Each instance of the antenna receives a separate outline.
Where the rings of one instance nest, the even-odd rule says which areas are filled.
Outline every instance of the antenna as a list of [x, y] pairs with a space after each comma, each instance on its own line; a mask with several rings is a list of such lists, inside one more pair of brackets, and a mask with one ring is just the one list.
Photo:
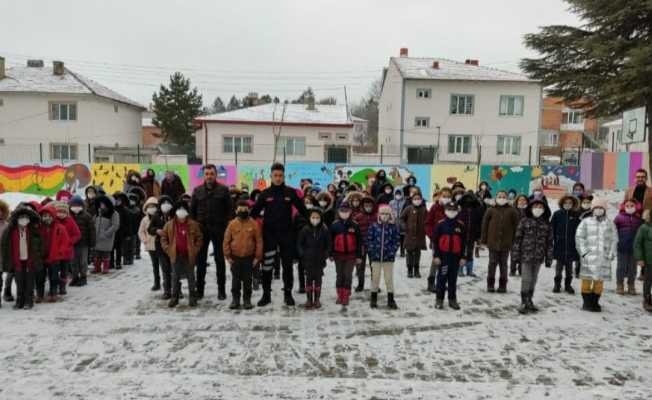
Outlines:
[[276, 162], [277, 152], [277, 145], [280, 138], [281, 133], [284, 120], [284, 118], [287, 106], [287, 103], [284, 102], [283, 105], [281, 118], [280, 123], [278, 128], [278, 132], [274, 134], [274, 145], [273, 162]]
[[345, 104], [346, 110], [347, 120], [351, 120], [351, 116], [349, 112], [348, 98], [346, 85], [345, 87], [344, 85], [344, 90]]

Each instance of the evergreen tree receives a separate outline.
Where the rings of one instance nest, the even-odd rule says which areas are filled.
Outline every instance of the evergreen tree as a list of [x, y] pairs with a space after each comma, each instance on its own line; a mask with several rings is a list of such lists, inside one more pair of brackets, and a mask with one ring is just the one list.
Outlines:
[[[562, 25], [543, 26], [538, 33], [525, 35], [525, 45], [541, 54], [539, 58], [526, 58], [521, 61], [521, 66], [532, 78], [541, 80], [550, 95], [561, 97], [582, 107], [588, 107], [587, 115], [597, 117], [613, 116], [629, 109], [647, 106], [647, 125], [652, 126], [652, 2], [648, 0], [564, 0], [570, 5], [569, 10], [580, 17], [582, 25], [578, 27]], [[648, 148], [652, 153], [652, 141], [648, 133]]]
[[303, 91], [301, 95], [296, 99], [292, 101], [292, 104], [306, 104], [306, 99], [310, 97], [314, 98], [314, 93], [312, 88], [308, 87], [307, 89]]
[[273, 101], [272, 97], [268, 94], [264, 95], [259, 99], [259, 104], [269, 104], [273, 102]]
[[242, 108], [240, 100], [239, 101], [235, 95], [233, 95], [229, 101], [229, 102], [226, 109], [228, 110], [226, 111], [233, 111]]
[[188, 145], [194, 143], [193, 133], [195, 132], [193, 120], [201, 114], [203, 106], [202, 97], [197, 88], [190, 88], [190, 80], [185, 78], [180, 72], [176, 72], [170, 78], [170, 82], [168, 87], [161, 85], [158, 93], [154, 93], [152, 98], [154, 117], [152, 121], [154, 125], [161, 129], [163, 137], [165, 143], [170, 143], [180, 145]]
[[214, 113], [221, 113], [227, 110], [221, 98], [218, 95], [214, 101], [212, 105], [211, 112]]

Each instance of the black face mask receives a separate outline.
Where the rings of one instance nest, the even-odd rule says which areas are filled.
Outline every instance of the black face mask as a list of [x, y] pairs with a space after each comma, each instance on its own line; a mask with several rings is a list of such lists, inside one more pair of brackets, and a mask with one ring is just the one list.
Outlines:
[[238, 211], [237, 214], [238, 218], [243, 219], [247, 219], [249, 216], [249, 211]]

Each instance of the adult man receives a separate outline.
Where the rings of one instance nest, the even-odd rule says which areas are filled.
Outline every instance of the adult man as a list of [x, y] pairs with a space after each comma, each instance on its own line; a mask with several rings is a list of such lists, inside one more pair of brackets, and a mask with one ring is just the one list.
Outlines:
[[227, 187], [217, 182], [217, 170], [214, 164], [208, 164], [203, 167], [204, 183], [194, 189], [191, 200], [191, 217], [200, 224], [203, 238], [203, 243], [198, 255], [197, 266], [197, 277], [196, 282], [198, 299], [203, 298], [207, 265], [208, 246], [212, 241], [215, 263], [218, 288], [218, 300], [226, 299], [225, 283], [226, 275], [225, 262], [223, 252], [223, 238], [228, 223], [232, 217], [233, 208]]
[[274, 163], [271, 167], [271, 186], [261, 192], [251, 212], [253, 218], [260, 217], [263, 210], [263, 256], [262, 277], [263, 295], [257, 305], [261, 307], [271, 303], [271, 286], [274, 262], [277, 252], [280, 252], [284, 289], [284, 300], [286, 305], [291, 306], [296, 305], [292, 296], [293, 280], [293, 264], [295, 240], [293, 227], [292, 208], [294, 207], [299, 213], [307, 218], [308, 214], [304, 204], [295, 190], [285, 185], [284, 180], [285, 169], [282, 163]]
[[634, 198], [638, 203], [642, 205], [642, 209], [645, 210], [652, 208], [652, 187], [647, 186], [648, 174], [645, 169], [640, 169], [636, 171], [635, 178], [635, 186], [629, 188], [625, 193], [625, 200]]
[[170, 197], [174, 203], [179, 202], [180, 198], [186, 191], [181, 178], [172, 171], [166, 171], [164, 179], [161, 186], [161, 194], [165, 195]]

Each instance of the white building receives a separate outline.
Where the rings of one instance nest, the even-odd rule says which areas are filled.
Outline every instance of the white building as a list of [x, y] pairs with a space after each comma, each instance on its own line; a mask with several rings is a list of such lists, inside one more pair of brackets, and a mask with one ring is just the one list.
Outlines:
[[392, 57], [383, 72], [382, 90], [379, 108], [379, 142], [389, 162], [427, 163], [440, 162], [477, 162], [479, 148], [482, 163], [528, 164], [528, 162], [536, 163], [538, 152], [538, 132], [542, 105], [542, 89], [540, 83], [521, 74], [480, 66], [478, 60], [468, 60], [464, 63], [438, 58], [408, 58], [408, 50], [403, 48], [400, 57]]
[[646, 126], [646, 109], [643, 107], [624, 112], [621, 118], [601, 125], [601, 133], [604, 137], [607, 144], [607, 151], [626, 152], [648, 152], [649, 129]]
[[211, 163], [232, 163], [239, 162], [268, 164], [273, 161], [286, 162], [292, 161], [348, 163], [351, 159], [351, 147], [356, 136], [363, 134], [368, 121], [351, 116], [345, 105], [276, 104], [272, 103], [196, 118], [200, 128], [196, 133], [196, 155]]
[[142, 144], [141, 114], [145, 107], [121, 95], [110, 89], [65, 68], [63, 62], [54, 61], [52, 66], [45, 66], [42, 60], [30, 60], [25, 67], [5, 68], [5, 60], [0, 57], [0, 162], [32, 163], [54, 161], [75, 161], [90, 162], [94, 160], [94, 146], [108, 146], [133, 147]]

